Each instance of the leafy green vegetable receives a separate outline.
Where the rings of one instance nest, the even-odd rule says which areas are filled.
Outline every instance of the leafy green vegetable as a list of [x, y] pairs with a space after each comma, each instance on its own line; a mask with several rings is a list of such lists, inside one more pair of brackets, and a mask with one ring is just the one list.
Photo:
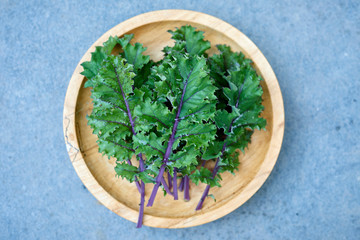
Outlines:
[[[85, 62], [80, 65], [83, 66], [84, 71], [81, 74], [90, 79], [96, 76], [101, 65], [103, 61], [112, 51], [116, 45], [118, 41], [118, 37], [111, 37], [111, 35], [107, 41], [103, 43], [103, 46], [98, 46], [96, 47], [94, 52], [91, 53], [91, 61]], [[90, 82], [86, 82], [86, 83], [85, 87], [89, 86]]]
[[[166, 167], [187, 168], [193, 165], [197, 164], [196, 156], [201, 155], [201, 151], [215, 138], [216, 127], [211, 120], [213, 119], [215, 111], [215, 88], [212, 81], [209, 77], [205, 58], [196, 56], [191, 57], [187, 54], [176, 54], [173, 58], [163, 62], [159, 67], [155, 68], [154, 72], [160, 79], [156, 84], [157, 98], [169, 98], [171, 105], [171, 110], [162, 102], [153, 102], [149, 99], [135, 108], [135, 113], [139, 120], [142, 121], [143, 125], [136, 125], [141, 129], [144, 124], [147, 128], [155, 126], [158, 134], [142, 131], [134, 140], [138, 152], [143, 153], [150, 158], [156, 157], [157, 166], [160, 166], [154, 189], [147, 205], [151, 206], [154, 200]], [[182, 140], [184, 144], [180, 146]]]
[[[137, 134], [134, 127], [137, 121], [133, 117], [133, 110], [136, 105], [143, 101], [144, 92], [137, 89], [133, 90], [134, 80], [136, 73], [141, 73], [141, 68], [149, 62], [149, 56], [143, 56], [142, 53], [146, 50], [139, 44], [132, 45], [128, 42], [132, 39], [132, 35], [125, 35], [125, 38], [110, 37], [103, 47], [96, 47], [95, 51], [92, 55], [91, 61], [83, 63], [84, 71], [82, 74], [88, 78], [85, 87], [92, 87], [91, 93], [94, 108], [90, 116], [88, 116], [88, 123], [98, 137], [99, 152], [117, 158], [117, 163], [115, 170], [117, 175], [131, 182], [136, 181], [141, 197], [138, 225], [136, 226], [141, 227], [142, 223], [145, 194], [145, 182], [152, 182], [151, 178], [147, 175], [152, 170], [145, 170], [142, 154], [137, 154], [139, 161], [139, 168], [132, 166], [130, 160], [135, 151], [133, 146], [132, 137]], [[123, 52], [118, 56], [111, 55], [111, 52], [118, 43], [122, 46]]]
[[[91, 61], [85, 62], [80, 65], [83, 66], [84, 70], [81, 74], [90, 79], [97, 75], [103, 61], [111, 54], [115, 47], [118, 43], [122, 48], [122, 52], [118, 55], [126, 59], [126, 62], [132, 65], [135, 75], [135, 85], [139, 87], [143, 84], [145, 80], [150, 73], [150, 68], [153, 64], [149, 56], [143, 55], [146, 50], [141, 43], [137, 43], [134, 45], [130, 44], [131, 39], [133, 38], [133, 34], [129, 35], [126, 35], [122, 38], [114, 37], [110, 36], [108, 41], [104, 42], [103, 46], [97, 46], [92, 54]], [[87, 81], [84, 87], [92, 87], [92, 81]]]
[[102, 68], [98, 69], [98, 74], [89, 81], [93, 87], [91, 96], [93, 100], [94, 109], [88, 119], [88, 123], [98, 136], [99, 151], [104, 153], [109, 156], [112, 156], [121, 161], [131, 158], [135, 151], [132, 141], [128, 141], [132, 138], [133, 133], [132, 129], [137, 122], [133, 120], [131, 109], [134, 109], [138, 104], [142, 102], [143, 93], [139, 91], [133, 91], [132, 89], [134, 74], [132, 65], [125, 63], [125, 60], [119, 56], [109, 56], [103, 61]]
[[[241, 53], [233, 53], [229, 46], [221, 45], [216, 46], [221, 53], [208, 57], [206, 52], [211, 46], [209, 41], [204, 40], [204, 33], [190, 26], [184, 26], [170, 32], [175, 43], [172, 47], [163, 48], [164, 58], [157, 62], [151, 61], [149, 56], [144, 55], [146, 48], [140, 43], [131, 44], [133, 35], [126, 35], [122, 38], [110, 37], [103, 45], [95, 48], [90, 61], [82, 63], [84, 69], [82, 73], [87, 79], [84, 87], [91, 87], [91, 96], [94, 108], [88, 118], [88, 123], [98, 137], [99, 152], [116, 159], [115, 171], [117, 176], [135, 183], [140, 193], [140, 207], [137, 227], [141, 227], [144, 210], [145, 194], [145, 183], [155, 183], [147, 205], [152, 207], [159, 187], [163, 187], [164, 195], [169, 194], [178, 200], [178, 178], [180, 178], [180, 191], [184, 190], [184, 201], [190, 201], [189, 187], [192, 180], [196, 185], [201, 182], [207, 185], [196, 210], [200, 210], [206, 197], [216, 198], [208, 192], [212, 186], [221, 187], [221, 172], [228, 171], [234, 174], [239, 164], [239, 150], [244, 151], [250, 141], [254, 130], [264, 129], [267, 121], [259, 116], [263, 110], [262, 101], [263, 92], [260, 83], [261, 79], [251, 65], [251, 61]], [[215, 167], [211, 170], [204, 166], [206, 161], [215, 161]], [[132, 165], [131, 159], [135, 154], [140, 167]], [[120, 53], [116, 47], [120, 46]]]
[[[259, 117], [263, 109], [262, 102], [262, 96], [263, 92], [260, 84], [261, 78], [258, 76], [248, 60], [245, 61], [243, 55], [231, 52], [230, 48], [223, 45], [217, 46], [220, 51], [220, 55], [215, 55], [211, 57], [210, 65], [213, 72], [219, 76], [216, 78], [218, 86], [223, 86], [223, 93], [227, 100], [219, 108], [215, 117], [215, 123], [218, 129], [223, 131], [223, 136], [218, 140], [213, 142], [207, 153], [205, 153], [205, 158], [217, 157], [216, 163], [212, 174], [212, 178], [219, 177], [218, 173], [225, 171], [229, 171], [233, 173], [238, 167], [239, 163], [237, 149], [244, 150], [250, 141], [254, 129], [263, 129], [266, 125], [266, 120]], [[201, 181], [208, 184], [198, 205], [196, 210], [200, 210], [211, 186], [205, 181]], [[220, 153], [218, 156], [214, 155], [214, 151]]]
[[172, 38], [176, 41], [174, 47], [165, 47], [164, 52], [168, 55], [169, 55], [175, 52], [179, 52], [183, 53], [185, 52], [192, 56], [196, 55], [200, 56], [204, 54], [206, 50], [210, 49], [211, 45], [209, 41], [205, 41], [204, 39], [203, 32], [201, 31], [196, 31], [195, 27], [189, 26], [183, 26], [180, 28], [178, 28], [174, 31], [169, 30], [168, 32], [172, 34]]

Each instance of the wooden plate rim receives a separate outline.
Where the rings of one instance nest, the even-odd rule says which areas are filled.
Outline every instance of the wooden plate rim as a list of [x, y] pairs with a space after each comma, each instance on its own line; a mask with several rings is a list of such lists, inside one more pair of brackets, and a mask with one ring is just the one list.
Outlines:
[[238, 208], [252, 196], [263, 184], [271, 172], [277, 160], [281, 147], [283, 138], [285, 122], [283, 100], [279, 84], [273, 71], [270, 65], [264, 56], [254, 43], [240, 31], [231, 25], [215, 17], [203, 13], [186, 10], [161, 10], [142, 14], [129, 19], [119, 24], [108, 31], [97, 40], [87, 51], [78, 64], [71, 78], [67, 91], [65, 99], [63, 117], [63, 128], [66, 146], [73, 165], [78, 175], [84, 184], [93, 195], [105, 206], [117, 214], [136, 223], [138, 212], [130, 208], [118, 201], [107, 192], [103, 188], [97, 181], [88, 168], [79, 147], [75, 122], [75, 113], [79, 91], [82, 84], [83, 76], [79, 74], [82, 70], [80, 63], [90, 60], [91, 54], [95, 49], [95, 47], [103, 43], [111, 35], [121, 35], [131, 30], [150, 23], [165, 21], [184, 21], [196, 23], [210, 27], [220, 32], [226, 32], [225, 35], [241, 46], [246, 46], [245, 54], [252, 59], [263, 77], [268, 87], [270, 98], [273, 108], [273, 130], [268, 151], [263, 162], [254, 178], [249, 184], [245, 186], [242, 192], [232, 199], [223, 205], [211, 211], [201, 213], [189, 218], [172, 218], [158, 217], [144, 214], [144, 225], [162, 228], [182, 228], [195, 226], [207, 223], [222, 217]]

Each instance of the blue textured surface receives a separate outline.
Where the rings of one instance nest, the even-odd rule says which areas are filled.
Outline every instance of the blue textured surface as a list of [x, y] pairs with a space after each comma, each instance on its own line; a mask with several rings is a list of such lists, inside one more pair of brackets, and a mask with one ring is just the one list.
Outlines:
[[[83, 1], [0, 1], [0, 87], [1, 131], [0, 148], [1, 153], [0, 170], [0, 239], [220, 239], [359, 239], [360, 235], [360, 69], [360, 1], [296, 1], [284, 3], [277, 1], [180, 1], [98, 1], [90, 3]], [[262, 188], [243, 206], [220, 220], [194, 228], [174, 230], [149, 228], [135, 229], [135, 224], [119, 217], [101, 205], [83, 186], [68, 158], [62, 132], [62, 115], [65, 92], [75, 66], [91, 44], [110, 28], [131, 17], [148, 11], [172, 8], [188, 9], [208, 13], [229, 22], [250, 37], [266, 56], [277, 76], [283, 93], [286, 115], [286, 129], [282, 150], [274, 170]]]

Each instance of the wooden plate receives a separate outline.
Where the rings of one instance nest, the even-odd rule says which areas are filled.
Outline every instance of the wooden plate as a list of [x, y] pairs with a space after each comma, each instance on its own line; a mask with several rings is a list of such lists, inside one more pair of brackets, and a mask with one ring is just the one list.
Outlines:
[[[148, 48], [146, 52], [154, 61], [162, 58], [161, 50], [165, 46], [173, 43], [167, 30], [189, 24], [205, 32], [205, 38], [211, 42], [213, 48], [209, 51], [210, 55], [216, 52], [214, 45], [219, 44], [229, 44], [234, 51], [241, 51], [249, 58], [253, 60], [255, 68], [265, 81], [262, 84], [264, 91], [263, 102], [265, 109], [263, 116], [269, 122], [265, 131], [256, 131], [252, 138], [252, 143], [246, 151], [245, 155], [240, 155], [241, 164], [235, 176], [224, 172], [221, 188], [213, 188], [209, 191], [217, 198], [216, 203], [209, 197], [205, 202], [201, 211], [194, 210], [205, 187], [204, 184], [190, 186], [191, 199], [188, 203], [182, 200], [174, 201], [171, 196], [163, 197], [161, 193], [157, 196], [153, 207], [145, 207], [144, 225], [163, 228], [184, 228], [203, 224], [217, 219], [233, 211], [249, 199], [263, 184], [271, 172], [279, 154], [282, 142], [284, 129], [284, 110], [281, 92], [275, 75], [267, 60], [253, 42], [237, 29], [222, 20], [202, 13], [182, 10], [164, 10], [142, 14], [119, 24], [107, 32], [94, 43], [85, 54], [73, 74], [67, 92], [64, 105], [63, 126], [66, 145], [72, 163], [78, 175], [89, 190], [102, 204], [117, 214], [136, 223], [140, 198], [135, 185], [115, 177], [114, 160], [109, 160], [98, 152], [96, 141], [97, 137], [93, 135], [85, 117], [91, 113], [92, 107], [90, 96], [90, 90], [82, 88], [86, 79], [79, 73], [83, 71], [80, 63], [90, 60], [90, 53], [95, 50], [95, 46], [100, 45], [112, 35], [120, 36], [131, 33], [135, 34], [134, 40], [142, 43]], [[148, 199], [152, 188], [152, 184], [147, 184], [146, 191], [146, 199]]]

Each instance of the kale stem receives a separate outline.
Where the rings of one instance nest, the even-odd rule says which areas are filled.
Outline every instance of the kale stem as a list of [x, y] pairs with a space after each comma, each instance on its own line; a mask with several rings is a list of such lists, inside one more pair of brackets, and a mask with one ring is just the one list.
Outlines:
[[210, 187], [210, 185], [207, 185], [199, 202], [195, 210], [201, 210], [202, 208], [203, 203], [205, 199], [208, 195]]
[[184, 177], [181, 177], [181, 180], [179, 186], [179, 190], [182, 192], [184, 189]]
[[174, 173], [173, 173], [174, 175], [172, 181], [173, 179], [173, 188], [174, 200], [178, 200], [178, 196], [177, 181], [177, 168], [174, 168]]
[[206, 162], [206, 160], [202, 160], [202, 163], [201, 165], [203, 168]]
[[170, 191], [172, 187], [172, 178], [170, 173], [168, 172], [167, 171], [168, 184]]
[[141, 187], [140, 196], [141, 194], [140, 200], [139, 213], [137, 225], [136, 227], [139, 228], [141, 228], [143, 223], [144, 208], [145, 196], [145, 185], [143, 181], [141, 181]]
[[[140, 197], [139, 215], [138, 217], [137, 228], [141, 228], [143, 220], [144, 211], [145, 193], [145, 184], [141, 179], [141, 184]], [[144, 170], [144, 162], [141, 152], [139, 155], [138, 153], [139, 161], [139, 166], [140, 172], [143, 172]]]
[[[141, 192], [141, 187], [138, 180], [136, 176], [135, 177], [135, 183], [139, 192], [140, 194]], [[132, 166], [132, 164], [130, 160], [131, 159], [127, 159], [127, 163], [131, 166]]]
[[[221, 156], [217, 158], [215, 166], [212, 172], [212, 180], [215, 177], [219, 169], [219, 166], [218, 166], [220, 159], [223, 155], [225, 151], [226, 147], [226, 141], [223, 145], [222, 151], [221, 152]], [[208, 184], [205, 189], [201, 198], [195, 210], [201, 210], [202, 206], [204, 201], [208, 195], [210, 187], [210, 185]]]
[[169, 188], [164, 178], [161, 179], [161, 184], [162, 184], [164, 188], [167, 193], [168, 194], [173, 196], [173, 194]]
[[185, 201], [189, 201], [190, 200], [189, 189], [189, 179], [188, 175], [185, 175], [184, 180], [184, 199]]
[[153, 190], [147, 204], [147, 207], [151, 207], [152, 206], [154, 201], [159, 187], [161, 182], [161, 180], [163, 177], [163, 176], [165, 169], [165, 164], [163, 164], [160, 169], [159, 172], [158, 177], [157, 175], [155, 186], [154, 184]]
[[[160, 186], [160, 184], [163, 184], [165, 191], [169, 194], [173, 196], [173, 193], [169, 190], [167, 185], [163, 177], [164, 171], [162, 167], [157, 178], [158, 179], [160, 175], [161, 177], [159, 181], [160, 182], [156, 182], [150, 197], [147, 204], [147, 207], [151, 207], [153, 205], [157, 192], [157, 191]], [[165, 170], [165, 167], [164, 168]]]

